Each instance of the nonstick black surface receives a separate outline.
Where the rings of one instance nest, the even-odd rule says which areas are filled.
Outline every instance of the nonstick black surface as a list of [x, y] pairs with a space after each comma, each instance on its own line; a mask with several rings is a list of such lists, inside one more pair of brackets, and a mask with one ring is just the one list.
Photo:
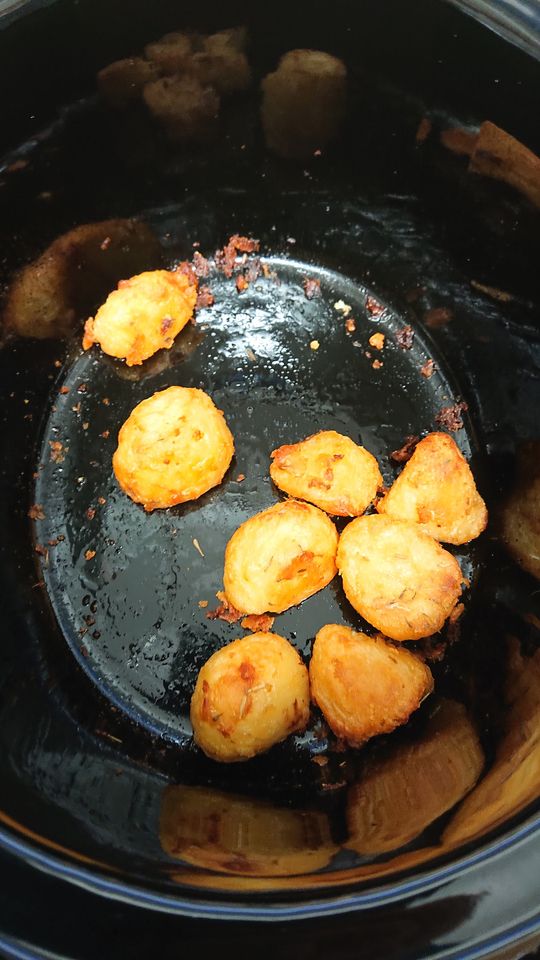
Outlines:
[[[218, 602], [225, 542], [239, 523], [279, 498], [268, 477], [269, 454], [276, 446], [328, 427], [346, 432], [377, 455], [387, 482], [397, 473], [388, 456], [408, 435], [431, 431], [440, 408], [463, 398], [470, 406], [457, 437], [493, 513], [511, 478], [516, 443], [537, 433], [540, 351], [537, 326], [538, 274], [531, 266], [538, 217], [516, 194], [465, 175], [463, 163], [432, 145], [417, 149], [414, 132], [426, 105], [414, 91], [355, 66], [351, 38], [343, 42], [353, 78], [346, 135], [330, 153], [297, 166], [268, 156], [258, 134], [256, 95], [226, 109], [219, 149], [181, 153], [170, 147], [137, 115], [121, 122], [91, 98], [66, 109], [59, 122], [7, 160], [26, 158], [27, 166], [3, 173], [2, 228], [6, 237], [4, 278], [73, 224], [117, 216], [140, 216], [156, 230], [168, 265], [191, 255], [194, 242], [208, 255], [236, 231], [260, 238], [262, 254], [280, 281], [261, 278], [239, 295], [232, 279], [210, 278], [217, 302], [180, 335], [172, 351], [131, 370], [94, 350], [82, 354], [79, 328], [68, 342], [7, 339], [0, 353], [0, 384], [8, 454], [2, 464], [0, 573], [6, 586], [0, 691], [2, 815], [48, 840], [152, 883], [162, 882], [176, 866], [160, 847], [158, 824], [162, 790], [169, 783], [201, 783], [287, 804], [327, 810], [336, 841], [345, 840], [343, 808], [348, 783], [360, 778], [363, 762], [386, 745], [379, 742], [359, 753], [332, 754], [324, 775], [311, 758], [329, 745], [311, 730], [247, 764], [225, 769], [204, 759], [193, 746], [186, 713], [197, 670], [212, 652], [242, 631], [207, 617], [197, 601]], [[190, 505], [148, 515], [119, 491], [110, 468], [117, 430], [136, 402], [175, 383], [205, 388], [224, 410], [236, 440], [236, 456], [222, 486]], [[489, 764], [498, 739], [505, 636], [510, 630], [534, 644], [534, 630], [520, 618], [538, 606], [534, 586], [500, 550], [493, 525], [478, 543], [458, 554], [472, 583], [460, 637], [435, 669], [438, 693], [466, 701], [477, 722]], [[325, 622], [342, 621], [364, 628], [335, 583], [277, 620], [274, 629], [290, 638], [307, 658], [315, 631]], [[435, 697], [395, 739], [415, 739], [438, 702]], [[365, 354], [374, 329], [388, 335], [379, 370]], [[496, 303], [470, 286], [473, 279], [511, 292], [510, 303]], [[315, 16], [308, 42], [341, 52], [335, 36], [326, 44], [324, 23]], [[349, 336], [334, 302], [350, 303], [358, 328]], [[410, 352], [396, 345], [395, 333], [408, 322], [416, 333]], [[307, 276], [321, 279], [321, 299], [306, 300], [302, 283]], [[447, 325], [429, 329], [429, 311], [442, 306], [450, 311]], [[361, 858], [341, 850], [328, 871], [356, 866]], [[444, 824], [438, 822], [412, 846], [434, 844]], [[64, 462], [51, 463], [49, 442], [57, 438], [64, 445]], [[34, 501], [43, 505], [46, 519], [32, 524], [25, 514]], [[437, 372], [427, 381], [419, 371], [428, 356], [436, 360]], [[365, 308], [368, 293], [386, 306], [381, 317]], [[60, 537], [44, 564], [34, 549]], [[300, 22], [279, 52], [302, 42]], [[457, 120], [444, 97], [439, 107], [444, 121]], [[271, 60], [270, 41], [259, 70]]]

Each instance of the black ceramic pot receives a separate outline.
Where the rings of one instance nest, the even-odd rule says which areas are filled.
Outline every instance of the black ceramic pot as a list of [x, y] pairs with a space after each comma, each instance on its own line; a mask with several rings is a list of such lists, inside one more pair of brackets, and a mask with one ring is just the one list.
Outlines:
[[[487, 119], [538, 153], [538, 62], [444, 3], [361, 2], [222, 6], [61, 0], [25, 5], [0, 17], [0, 71], [3, 94], [0, 173], [1, 280], [5, 291], [0, 346], [1, 441], [0, 482], [0, 948], [5, 956], [107, 957], [227, 952], [396, 960], [526, 956], [540, 941], [540, 722], [539, 609], [534, 506], [526, 516], [533, 546], [525, 560], [501, 541], [520, 463], [522, 496], [533, 500], [540, 393], [538, 226], [534, 193], [469, 170], [472, 138]], [[439, 638], [443, 656], [432, 664], [437, 691], [402, 730], [359, 751], [343, 750], [315, 715], [307, 732], [242, 765], [220, 766], [204, 758], [193, 744], [187, 712], [197, 670], [212, 652], [238, 635], [240, 627], [206, 617], [221, 583], [224, 546], [237, 524], [280, 497], [268, 478], [268, 456], [275, 447], [326, 427], [347, 432], [378, 455], [386, 484], [397, 474], [391, 452], [442, 423], [470, 460], [491, 514], [488, 530], [477, 543], [455, 550], [469, 583], [459, 630]], [[118, 428], [137, 401], [171, 384], [204, 387], [226, 411], [237, 453], [223, 486], [190, 505], [147, 514], [118, 491], [110, 465]], [[223, 103], [217, 127], [200, 143], [171, 141], [138, 100], [115, 108], [96, 95], [96, 72], [168, 32], [188, 27], [208, 33], [241, 23], [249, 27], [252, 85]], [[83, 322], [122, 276], [192, 258], [194, 247], [209, 257], [235, 233], [258, 238], [261, 249], [246, 286], [213, 270], [206, 281], [214, 297], [168, 351], [134, 368], [80, 347]], [[344, 60], [349, 75], [346, 111], [338, 138], [304, 156], [284, 158], [267, 149], [260, 122], [260, 80], [292, 48], [322, 49]], [[308, 659], [314, 634], [324, 622], [360, 623], [336, 584], [277, 619], [275, 627]], [[368, 340], [376, 329], [387, 338], [381, 361]], [[92, 222], [90, 234], [68, 232]]]

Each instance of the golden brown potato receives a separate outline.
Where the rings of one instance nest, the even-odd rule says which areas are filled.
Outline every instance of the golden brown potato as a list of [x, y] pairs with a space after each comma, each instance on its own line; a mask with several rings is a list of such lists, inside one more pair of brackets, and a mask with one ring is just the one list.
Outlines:
[[438, 540], [456, 545], [464, 544], [479, 536], [487, 525], [487, 512], [485, 504], [477, 490], [471, 470], [452, 437], [444, 433], [431, 433], [418, 443], [412, 456], [386, 495], [377, 503], [377, 510], [392, 518], [412, 521], [419, 524], [424, 531]]
[[143, 98], [151, 114], [162, 127], [169, 138], [174, 141], [185, 141], [204, 142], [211, 137], [215, 129], [220, 107], [220, 98], [212, 86], [204, 85], [193, 75], [176, 75], [163, 77], [146, 85], [143, 92]]
[[224, 873], [255, 877], [288, 876], [310, 873], [326, 866], [338, 848], [331, 840], [330, 825], [326, 814], [318, 811], [279, 808], [265, 802], [247, 797], [233, 795], [202, 787], [182, 786], [167, 786], [162, 795], [160, 822], [160, 842], [167, 855], [205, 869], [217, 870]]
[[231, 50], [238, 52], [245, 52], [248, 42], [248, 32], [246, 26], [240, 26], [223, 30], [205, 37], [203, 43], [204, 49], [208, 52], [214, 53]]
[[288, 500], [273, 506], [250, 518], [237, 529], [228, 543], [225, 554], [224, 586], [227, 599], [239, 611], [250, 614], [279, 613], [299, 603], [320, 590], [332, 580], [336, 572], [336, 554], [338, 535], [334, 525], [325, 514], [312, 505], [292, 500]]
[[197, 286], [195, 278], [179, 269], [173, 271], [161, 270], [145, 272], [126, 280], [121, 280], [94, 317], [86, 321], [82, 348], [87, 349], [95, 343], [99, 343], [103, 352], [113, 357], [124, 358], [128, 366], [138, 365], [162, 348], [170, 349], [177, 335], [192, 317], [197, 295]]
[[265, 751], [292, 733], [305, 729], [309, 718], [309, 682], [308, 671], [296, 650], [282, 637], [272, 633], [259, 632], [234, 641], [213, 654], [199, 672], [191, 703], [190, 715], [196, 742], [207, 756], [220, 762], [232, 762], [245, 760]]
[[171, 75], [184, 72], [188, 68], [193, 52], [201, 47], [201, 38], [196, 34], [185, 32], [172, 32], [165, 35], [158, 40], [148, 44], [145, 48], [145, 54], [148, 60], [156, 64], [160, 72], [166, 75]]
[[515, 488], [503, 508], [501, 519], [501, 537], [514, 560], [529, 573], [540, 580], [540, 440], [527, 442], [518, 453], [518, 474]]
[[282, 57], [275, 72], [268, 74], [262, 82], [263, 100], [261, 110], [262, 123], [267, 144], [271, 150], [284, 157], [305, 158], [311, 156], [315, 150], [323, 147], [338, 134], [345, 114], [346, 87], [347, 77], [345, 63], [325, 52], [299, 49], [290, 51]]
[[272, 452], [273, 462], [270, 467], [270, 474], [275, 484], [289, 495], [308, 501], [331, 514], [341, 516], [359, 516], [373, 500], [383, 481], [375, 457], [349, 438], [334, 431], [322, 431], [296, 444], [283, 446]]
[[234, 440], [221, 411], [217, 409], [209, 396], [199, 389], [170, 386], [138, 404], [120, 429], [117, 448], [113, 457], [113, 467], [119, 485], [135, 502], [142, 503], [147, 511], [159, 508], [165, 508], [197, 498], [220, 483], [228, 468], [234, 452]]
[[114, 219], [79, 226], [56, 239], [39, 258], [22, 269], [9, 288], [3, 315], [5, 326], [21, 336], [43, 339], [65, 336], [71, 331], [77, 320], [86, 316], [103, 298], [115, 283], [130, 272], [159, 265], [161, 258], [160, 247], [156, 237], [146, 224], [126, 219]]
[[349, 523], [341, 535], [337, 555], [337, 562], [346, 595], [352, 605], [367, 621], [389, 637], [397, 641], [415, 640], [432, 635], [440, 630], [456, 604], [461, 593], [462, 575], [458, 561], [414, 523], [391, 519], [383, 515], [373, 515], [358, 518]]
[[158, 78], [160, 74], [160, 70], [157, 64], [139, 57], [134, 57], [113, 62], [100, 70], [97, 76], [98, 89], [102, 96], [111, 106], [120, 108], [125, 106], [132, 101], [139, 99], [146, 84]]
[[374, 736], [391, 732], [406, 721], [433, 689], [433, 678], [429, 669], [420, 659], [403, 647], [397, 647], [381, 637], [370, 637], [342, 625], [330, 624], [318, 631], [314, 644], [309, 669], [311, 697], [321, 710], [328, 724], [336, 736], [347, 741], [351, 746], [358, 747]]
[[359, 781], [350, 788], [347, 797], [347, 821], [350, 836], [345, 845], [364, 856], [376, 856], [396, 850], [409, 843], [445, 812], [449, 810], [473, 789], [484, 767], [484, 756], [476, 730], [463, 704], [444, 699], [418, 740], [393, 746], [385, 754], [370, 758]]

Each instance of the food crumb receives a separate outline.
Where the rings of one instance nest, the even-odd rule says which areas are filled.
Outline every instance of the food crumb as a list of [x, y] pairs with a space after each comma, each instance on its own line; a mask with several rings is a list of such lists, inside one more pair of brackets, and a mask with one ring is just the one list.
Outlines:
[[514, 299], [512, 294], [494, 287], [486, 285], [471, 279], [470, 283], [473, 288], [497, 301], [506, 303], [511, 301]]
[[208, 605], [208, 600], [199, 600], [198, 602], [198, 606], [203, 609], [207, 607]]
[[244, 616], [241, 622], [241, 626], [245, 629], [254, 632], [269, 632], [273, 625], [275, 618], [268, 614], [262, 614], [260, 615], [252, 615]]
[[192, 542], [194, 547], [200, 555], [201, 555], [204, 559], [205, 555], [201, 547], [197, 538], [193, 538]]
[[34, 549], [36, 554], [43, 557], [45, 563], [48, 563], [49, 551], [43, 544], [36, 544]]
[[382, 350], [384, 346], [385, 342], [385, 335], [381, 332], [376, 332], [370, 336], [369, 341], [370, 346], [378, 350]]
[[414, 332], [412, 326], [406, 325], [397, 332], [396, 339], [399, 347], [404, 350], [408, 350], [411, 349], [414, 337]]
[[34, 503], [30, 508], [28, 512], [28, 518], [35, 520], [41, 520], [45, 519], [45, 515], [42, 504]]
[[206, 615], [209, 620], [220, 619], [229, 623], [234, 623], [242, 619], [244, 614], [240, 612], [228, 601], [224, 592], [219, 590], [216, 596], [220, 603], [216, 609], [208, 611]]
[[453, 313], [449, 308], [439, 307], [426, 311], [423, 318], [425, 325], [431, 329], [438, 329], [447, 325], [453, 318]]
[[375, 369], [379, 369], [383, 367], [383, 362], [377, 359], [375, 359], [372, 364], [372, 368]]
[[238, 292], [240, 293], [246, 290], [249, 286], [248, 280], [244, 274], [241, 274], [236, 277], [235, 285]]
[[90, 520], [94, 519], [96, 512], [95, 508], [91, 507], [88, 507], [86, 511], [86, 517]]
[[208, 286], [203, 285], [199, 288], [195, 308], [199, 309], [212, 306], [215, 302], [215, 299]]
[[89, 423], [90, 422], [86, 421], [82, 423], [82, 428], [85, 432], [86, 431], [89, 429]]
[[245, 475], [242, 473], [240, 473], [236, 478], [236, 482], [240, 483], [244, 481], [245, 479]]
[[245, 353], [246, 351], [246, 355], [251, 362], [256, 362], [257, 358], [253, 350], [249, 347], [247, 347]]
[[320, 348], [320, 344], [318, 340], [312, 340], [309, 345], [311, 350], [316, 351]]
[[329, 762], [327, 757], [323, 755], [316, 755], [311, 758], [313, 763], [321, 767], [326, 766]]
[[92, 559], [96, 556], [96, 551], [91, 549], [89, 549], [85, 551], [84, 557], [86, 561], [88, 561]]
[[425, 142], [429, 136], [431, 132], [432, 128], [432, 121], [427, 117], [423, 117], [420, 121], [417, 129], [415, 137], [416, 143], [420, 144]]
[[98, 502], [100, 505], [104, 505], [106, 504], [106, 500], [104, 497], [100, 496], [98, 498]]
[[334, 303], [334, 309], [342, 313], [345, 318], [351, 313], [352, 307], [344, 302], [342, 298]]
[[356, 331], [356, 320], [352, 317], [347, 317], [345, 321], [345, 328], [347, 333], [351, 334]]
[[50, 458], [52, 462], [59, 463], [63, 462], [65, 458], [63, 452], [63, 444], [59, 441], [49, 441], [50, 451]]
[[104, 397], [103, 399], [102, 397], [102, 403], [107, 406], [111, 405], [110, 404], [110, 400], [108, 397]]
[[404, 463], [408, 461], [412, 455], [413, 452], [420, 439], [420, 437], [416, 435], [407, 436], [403, 445], [401, 448], [397, 449], [390, 453], [390, 459], [397, 463]]
[[72, 411], [76, 413], [79, 413], [81, 409], [81, 405], [80, 400], [79, 402], [71, 407]]
[[63, 387], [60, 387], [59, 392], [61, 395], [65, 395], [69, 393], [69, 388], [65, 386], [61, 386]]
[[110, 434], [110, 431], [107, 429], [100, 433], [100, 437], [104, 438], [105, 439], [109, 438]]
[[430, 379], [433, 375], [435, 371], [436, 367], [433, 359], [429, 358], [424, 364], [421, 368], [421, 375], [427, 379]]
[[442, 408], [435, 417], [436, 423], [452, 432], [455, 432], [463, 427], [463, 421], [460, 413], [468, 410], [468, 405], [465, 401], [461, 401], [454, 404]]
[[303, 284], [304, 292], [306, 299], [311, 300], [321, 295], [321, 285], [320, 280], [312, 278], [304, 278]]
[[111, 236], [106, 236], [100, 245], [100, 249], [103, 251], [107, 250], [111, 243]]
[[368, 295], [366, 298], [365, 305], [366, 309], [371, 315], [375, 317], [379, 317], [384, 311], [384, 307], [375, 297]]

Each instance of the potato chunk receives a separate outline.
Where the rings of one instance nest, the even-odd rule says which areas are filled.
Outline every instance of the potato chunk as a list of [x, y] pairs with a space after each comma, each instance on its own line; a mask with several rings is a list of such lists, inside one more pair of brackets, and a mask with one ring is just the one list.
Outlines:
[[160, 70], [157, 64], [139, 57], [133, 57], [113, 62], [98, 72], [97, 78], [98, 88], [101, 95], [111, 106], [119, 108], [124, 107], [129, 103], [139, 99], [146, 84], [158, 78], [160, 74]]
[[487, 525], [487, 512], [485, 504], [477, 490], [471, 470], [452, 437], [444, 433], [431, 433], [418, 443], [412, 456], [384, 498], [379, 501], [377, 510], [392, 518], [412, 521], [418, 523], [424, 531], [438, 540], [456, 545], [464, 544], [479, 536]]
[[201, 41], [198, 35], [186, 32], [172, 32], [165, 35], [158, 40], [152, 42], [145, 47], [145, 54], [148, 60], [156, 64], [162, 74], [171, 75], [184, 72], [188, 68], [193, 51], [200, 48]]
[[231, 46], [224, 45], [221, 49], [215, 48], [194, 54], [190, 65], [190, 69], [203, 85], [208, 83], [223, 96], [247, 89], [251, 82], [251, 72], [247, 58], [243, 52], [239, 52]]
[[117, 448], [113, 457], [114, 472], [121, 487], [135, 502], [142, 503], [148, 512], [156, 508], [165, 508], [197, 498], [221, 482], [234, 453], [234, 440], [222, 413], [217, 409], [209, 396], [199, 389], [172, 386], [143, 401], [136, 406], [120, 430]]
[[259, 632], [234, 641], [213, 654], [200, 670], [191, 702], [190, 715], [196, 742], [206, 755], [217, 761], [230, 762], [245, 760], [265, 751], [292, 733], [305, 729], [309, 718], [309, 679], [307, 669], [296, 650], [282, 637], [272, 633]]
[[143, 98], [149, 111], [172, 141], [205, 142], [211, 137], [214, 131], [220, 108], [220, 98], [211, 86], [203, 85], [196, 76], [188, 75], [164, 76], [144, 87]]
[[376, 856], [396, 850], [409, 843], [445, 812], [453, 807], [472, 790], [481, 775], [485, 760], [476, 729], [462, 703], [443, 699], [438, 710], [430, 719], [423, 734], [416, 741], [392, 745], [384, 754], [369, 759], [359, 781], [349, 789], [347, 800], [347, 820], [349, 835], [346, 846], [357, 851], [363, 856]]
[[331, 514], [341, 516], [359, 516], [375, 498], [377, 490], [383, 481], [375, 457], [349, 438], [334, 431], [322, 431], [296, 444], [283, 446], [272, 452], [273, 463], [270, 468], [270, 475], [277, 486], [290, 495], [310, 502]]
[[121, 280], [116, 290], [110, 294], [95, 316], [86, 322], [82, 348], [87, 349], [95, 343], [99, 343], [103, 351], [113, 357], [124, 358], [128, 366], [138, 365], [162, 348], [170, 348], [178, 334], [192, 317], [197, 295], [196, 280], [179, 269], [174, 271], [160, 270], [145, 272], [126, 280]]
[[337, 849], [332, 840], [328, 816], [322, 811], [281, 808], [251, 797], [233, 795], [208, 788], [183, 786], [167, 786], [162, 795], [159, 833], [162, 847], [166, 854], [202, 868], [216, 870], [228, 874], [255, 877], [289, 876], [310, 873], [326, 866]]
[[518, 473], [515, 488], [504, 505], [501, 518], [501, 537], [511, 555], [520, 566], [540, 581], [540, 441], [529, 441], [521, 449], [518, 455]]
[[337, 555], [337, 562], [346, 595], [352, 605], [367, 621], [392, 639], [400, 641], [415, 640], [432, 635], [440, 630], [456, 604], [461, 592], [462, 575], [458, 561], [414, 523], [391, 519], [383, 515], [371, 515], [353, 520], [341, 534]]
[[346, 84], [346, 68], [343, 62], [327, 53], [319, 51], [298, 49], [289, 51], [281, 59], [275, 72], [268, 74], [262, 82], [263, 100], [261, 109], [262, 123], [267, 144], [271, 150], [283, 157], [304, 158], [311, 156], [316, 149], [323, 147], [338, 134], [345, 114]]
[[224, 586], [227, 599], [239, 611], [250, 614], [278, 613], [298, 604], [327, 585], [335, 577], [338, 535], [335, 527], [328, 517], [314, 506], [293, 500], [288, 500], [273, 506], [250, 518], [237, 529], [227, 545], [225, 555]]
[[319, 630], [314, 643], [309, 671], [312, 698], [319, 707], [333, 732], [352, 746], [358, 747], [374, 736], [390, 732], [404, 723], [433, 689], [433, 680], [430, 670], [419, 658], [403, 647], [397, 647], [381, 637], [370, 637], [342, 625], [330, 624]]

